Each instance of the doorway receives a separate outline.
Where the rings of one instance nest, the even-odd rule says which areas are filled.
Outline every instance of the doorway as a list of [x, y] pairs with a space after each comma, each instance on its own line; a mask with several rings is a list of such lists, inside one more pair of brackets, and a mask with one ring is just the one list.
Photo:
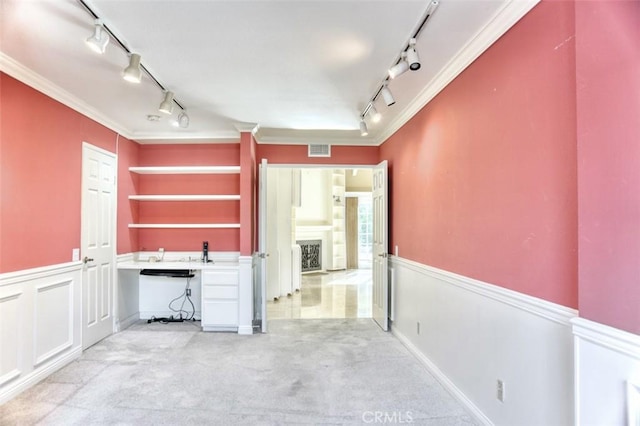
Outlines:
[[267, 176], [267, 292], [267, 319], [304, 318], [372, 318], [372, 201], [372, 167], [337, 168], [333, 167], [308, 167], [298, 168], [269, 166]]

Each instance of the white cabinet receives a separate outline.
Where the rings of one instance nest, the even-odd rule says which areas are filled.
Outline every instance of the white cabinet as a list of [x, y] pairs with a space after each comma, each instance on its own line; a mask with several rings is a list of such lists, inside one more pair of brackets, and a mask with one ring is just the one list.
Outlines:
[[212, 269], [203, 269], [202, 274], [202, 288], [201, 323], [203, 331], [237, 331], [239, 322], [239, 301], [238, 297], [239, 291], [239, 272], [238, 267], [212, 267]]

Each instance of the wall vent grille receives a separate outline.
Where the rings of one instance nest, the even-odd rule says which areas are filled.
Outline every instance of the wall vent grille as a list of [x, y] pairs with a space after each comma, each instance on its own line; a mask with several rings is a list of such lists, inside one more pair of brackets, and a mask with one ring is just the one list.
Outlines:
[[308, 157], [331, 157], [331, 145], [323, 144], [309, 144], [308, 147]]

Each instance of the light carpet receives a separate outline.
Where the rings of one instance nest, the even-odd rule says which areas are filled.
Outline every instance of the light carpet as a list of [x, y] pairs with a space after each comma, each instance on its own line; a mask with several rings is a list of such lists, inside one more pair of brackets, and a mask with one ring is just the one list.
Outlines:
[[336, 319], [332, 320], [275, 320], [269, 322], [269, 333], [247, 336], [228, 333], [205, 333], [198, 330], [199, 323], [148, 324], [141, 322], [120, 333], [111, 336], [85, 351], [80, 358], [0, 407], [0, 424], [5, 425], [304, 425], [312, 424], [335, 425], [376, 424], [384, 423], [451, 426], [475, 424], [465, 410], [432, 376], [395, 337], [382, 331], [369, 319]]

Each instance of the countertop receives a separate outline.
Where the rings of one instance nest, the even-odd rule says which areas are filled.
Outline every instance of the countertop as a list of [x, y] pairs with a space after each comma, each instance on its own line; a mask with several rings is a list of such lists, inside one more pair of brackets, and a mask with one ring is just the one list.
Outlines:
[[117, 269], [129, 270], [158, 269], [164, 270], [169, 269], [208, 270], [211, 269], [220, 269], [238, 267], [238, 262], [230, 261], [218, 261], [206, 263], [206, 264], [198, 260], [184, 261], [159, 261], [154, 262], [144, 261], [130, 261], [118, 262]]

